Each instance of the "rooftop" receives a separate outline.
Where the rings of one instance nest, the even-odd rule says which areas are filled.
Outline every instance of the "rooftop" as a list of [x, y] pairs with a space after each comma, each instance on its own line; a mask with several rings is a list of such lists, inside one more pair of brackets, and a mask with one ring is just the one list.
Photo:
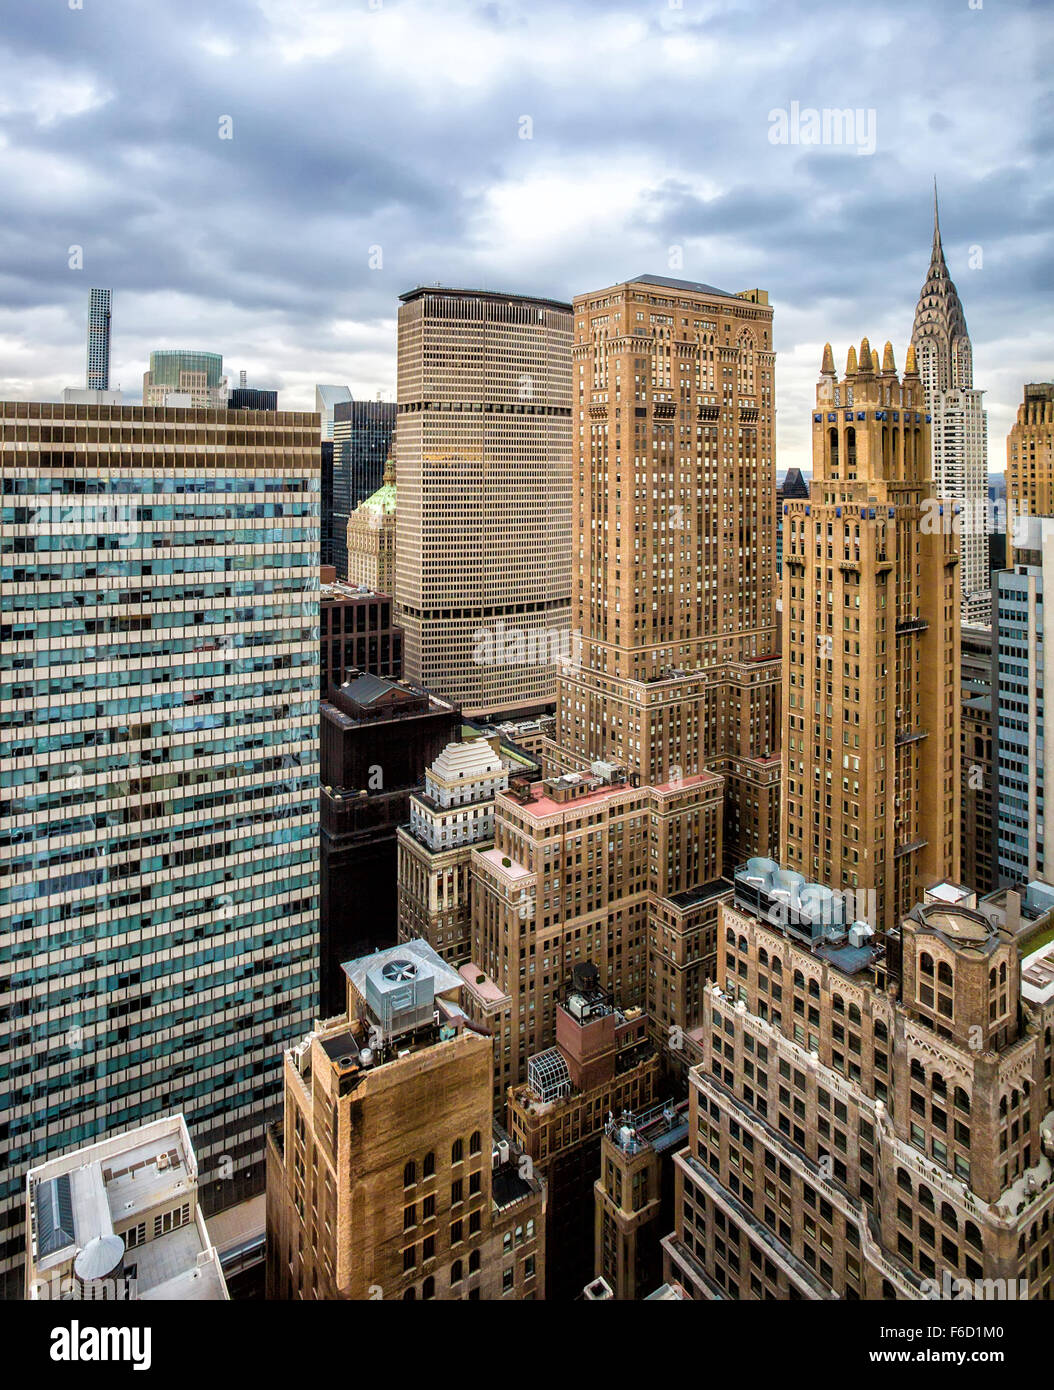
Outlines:
[[553, 299], [482, 289], [455, 288], [436, 284], [434, 285], [420, 285], [400, 295], [400, 301], [406, 303], [430, 295], [449, 297], [477, 298], [500, 303], [520, 303], [556, 309], [570, 313], [572, 308], [570, 303]]

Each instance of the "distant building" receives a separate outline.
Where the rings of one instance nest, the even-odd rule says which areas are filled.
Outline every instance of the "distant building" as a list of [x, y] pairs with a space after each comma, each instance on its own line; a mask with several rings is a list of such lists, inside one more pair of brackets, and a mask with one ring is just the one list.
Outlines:
[[123, 404], [123, 392], [119, 390], [112, 390], [77, 388], [65, 388], [63, 392], [62, 403], [66, 405], [115, 405], [119, 406]]
[[986, 894], [996, 886], [993, 853], [994, 805], [992, 628], [988, 626], [963, 626], [961, 630], [961, 680], [962, 702], [961, 731], [961, 865], [959, 878], [975, 886], [979, 894]]
[[323, 1018], [340, 1008], [344, 989], [342, 961], [396, 942], [398, 929], [397, 829], [409, 820], [409, 794], [422, 785], [425, 768], [459, 732], [462, 718], [454, 705], [403, 682], [353, 672], [343, 687], [331, 688], [321, 704], [321, 900], [320, 993]]
[[508, 1089], [506, 1127], [547, 1184], [547, 1249], [560, 1257], [548, 1263], [547, 1298], [572, 1299], [594, 1272], [594, 1183], [600, 1167], [601, 1139], [608, 1119], [627, 1110], [647, 1110], [655, 1099], [660, 1071], [659, 1055], [648, 1039], [648, 1019], [642, 1008], [621, 1009], [600, 985], [598, 971], [586, 960], [570, 971], [566, 995], [556, 1009], [555, 1045], [529, 1058], [526, 1083]]
[[911, 341], [916, 357], [929, 421], [928, 442], [931, 451], [926, 474], [933, 480], [934, 495], [958, 509], [960, 554], [959, 575], [962, 622], [976, 624], [990, 622], [987, 498], [987, 420], [983, 405], [983, 391], [974, 388], [972, 347], [962, 306], [943, 253], [935, 187], [933, 241], [930, 266], [917, 303]]
[[244, 386], [240, 386], [229, 391], [227, 404], [229, 409], [243, 409], [273, 411], [278, 410], [278, 390], [264, 389]]
[[540, 710], [553, 703], [561, 664], [574, 658], [571, 616], [572, 313], [570, 304], [512, 294], [421, 286], [402, 295], [398, 323], [398, 462], [400, 495], [396, 545], [396, 616], [406, 635], [405, 660], [408, 676], [480, 716]]
[[321, 422], [321, 437], [323, 441], [333, 440], [334, 410], [337, 404], [353, 401], [352, 393], [346, 385], [330, 385], [322, 384], [315, 387], [315, 409], [319, 413]]
[[267, 1195], [269, 1299], [534, 1300], [545, 1296], [545, 1188], [491, 1117], [491, 1044], [471, 1026], [458, 1004], [462, 980], [424, 942], [414, 941], [344, 963], [346, 1006], [344, 1016], [322, 1025], [285, 1053], [285, 1118], [269, 1132]]
[[399, 940], [423, 938], [447, 961], [458, 966], [471, 956], [471, 847], [493, 841], [494, 794], [509, 786], [510, 761], [502, 756], [500, 735], [448, 744], [424, 773], [424, 789], [410, 794], [410, 823], [398, 829]]
[[393, 604], [390, 597], [336, 580], [333, 567], [323, 566], [320, 593], [320, 695], [325, 699], [330, 686], [341, 687], [351, 672], [374, 675], [394, 680], [402, 679], [402, 634], [392, 621]]
[[1006, 440], [1006, 493], [1008, 536], [1007, 564], [1012, 566], [1015, 562], [1009, 551], [1014, 546], [1014, 519], [1020, 516], [1054, 516], [1054, 382], [1025, 384], [1023, 400]]
[[1023, 516], [1015, 532], [1014, 566], [995, 575], [993, 627], [994, 691], [995, 827], [995, 868], [999, 884], [1012, 884], [1031, 878], [1053, 876], [1054, 862], [1047, 861], [1045, 843], [1045, 797], [1047, 787], [1054, 787], [1054, 739], [1045, 735], [1045, 696], [1054, 686], [1050, 671], [1054, 656], [1054, 646], [1046, 641], [1045, 611], [1054, 589], [1054, 517]]
[[333, 562], [341, 578], [349, 577], [347, 549], [348, 523], [356, 508], [379, 490], [384, 480], [385, 463], [391, 453], [396, 421], [396, 406], [394, 402], [374, 401], [347, 401], [334, 406], [333, 444]]
[[150, 366], [143, 379], [143, 405], [225, 409], [228, 403], [228, 382], [224, 375], [222, 354], [183, 350], [162, 350], [150, 353]]
[[792, 468], [787, 473], [783, 482], [777, 485], [776, 495], [777, 499], [776, 533], [776, 568], [777, 580], [782, 580], [783, 534], [783, 515], [782, 502], [789, 498], [808, 498], [809, 492], [808, 485], [800, 469]]
[[322, 565], [332, 566], [336, 575], [336, 568], [333, 558], [333, 442], [324, 438], [320, 441], [320, 556]]
[[220, 1263], [199, 1204], [197, 1163], [183, 1115], [158, 1120], [56, 1158], [30, 1170], [26, 1177], [27, 1248], [26, 1297], [31, 1300], [150, 1300], [179, 1301], [228, 1300], [228, 1292]]
[[111, 316], [111, 299], [112, 293], [111, 289], [91, 288], [90, 293], [87, 344], [86, 388], [90, 391], [104, 391], [109, 391]]
[[350, 583], [366, 585], [377, 592], [394, 596], [397, 511], [396, 464], [394, 456], [389, 454], [379, 488], [355, 508], [348, 521], [346, 530], [347, 548], [347, 576]]

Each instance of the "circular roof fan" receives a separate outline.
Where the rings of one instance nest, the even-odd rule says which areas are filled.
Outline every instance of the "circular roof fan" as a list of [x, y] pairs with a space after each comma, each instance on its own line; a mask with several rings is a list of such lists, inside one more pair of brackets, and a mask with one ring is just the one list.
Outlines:
[[417, 965], [409, 960], [393, 960], [384, 964], [381, 973], [385, 980], [394, 983], [403, 983], [411, 981], [416, 978], [418, 971]]

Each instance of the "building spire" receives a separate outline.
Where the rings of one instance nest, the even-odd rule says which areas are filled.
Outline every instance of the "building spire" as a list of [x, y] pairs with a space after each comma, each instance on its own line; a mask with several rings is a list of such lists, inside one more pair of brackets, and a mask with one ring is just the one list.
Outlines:
[[831, 344], [827, 342], [824, 347], [821, 370], [821, 375], [835, 376], [835, 369], [833, 355]]
[[937, 187], [936, 177], [934, 175], [934, 226], [933, 249], [933, 257], [936, 258], [940, 254], [943, 260], [939, 221], [939, 213]]

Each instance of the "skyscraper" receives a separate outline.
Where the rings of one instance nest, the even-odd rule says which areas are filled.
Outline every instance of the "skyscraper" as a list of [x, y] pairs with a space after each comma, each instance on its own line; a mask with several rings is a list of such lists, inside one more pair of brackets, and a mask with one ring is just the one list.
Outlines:
[[163, 406], [167, 404], [197, 408], [226, 409], [228, 405], [228, 383], [223, 374], [222, 354], [192, 350], [161, 350], [150, 353], [150, 367], [143, 380], [143, 406]]
[[[1006, 488], [1008, 547], [1012, 550], [1014, 539], [1014, 520], [1020, 516], [1054, 516], [1054, 382], [1025, 384], [1022, 404], [1018, 407], [1017, 418], [1007, 437]], [[1008, 564], [1013, 562], [1008, 554]]]
[[90, 390], [109, 391], [111, 311], [111, 289], [91, 288], [90, 293], [87, 348], [86, 388]]
[[404, 632], [407, 676], [478, 714], [534, 709], [553, 703], [559, 663], [570, 654], [571, 310], [566, 303], [493, 292], [420, 287], [401, 296], [398, 347], [398, 509], [395, 592], [398, 620]]
[[337, 402], [334, 408], [333, 437], [333, 470], [332, 561], [340, 578], [348, 578], [347, 530], [349, 521], [356, 509], [382, 487], [386, 462], [391, 454], [396, 418], [395, 402], [373, 401]]
[[280, 1097], [281, 1046], [308, 1027], [317, 1003], [318, 903], [318, 423], [315, 415], [8, 402], [0, 404], [4, 550], [0, 581], [4, 634], [0, 690], [2, 855], [8, 877], [0, 906], [0, 1054], [11, 1063], [0, 1081], [4, 1170], [0, 1192], [0, 1274], [18, 1288], [24, 1172], [50, 1157], [177, 1110], [185, 1114], [201, 1164], [201, 1198], [209, 1212], [261, 1189], [265, 1113]]
[[1054, 518], [1030, 516], [1022, 518], [1015, 532], [1014, 568], [995, 573], [993, 628], [993, 725], [995, 776], [995, 867], [998, 883], [1014, 885], [1024, 880], [1053, 877], [1054, 859], [1048, 862], [1045, 845], [1045, 792], [1048, 785], [1054, 787], [1054, 740], [1045, 737], [1045, 693], [1054, 689], [1054, 645], [1046, 641], [1044, 613], [1054, 591]]
[[934, 230], [930, 267], [916, 307], [912, 336], [926, 407], [931, 416], [932, 479], [936, 496], [960, 507], [961, 555], [959, 579], [963, 622], [987, 623], [990, 615], [990, 580], [988, 564], [987, 489], [987, 420], [982, 404], [983, 392], [974, 388], [972, 349], [962, 305], [946, 264], [942, 245], [935, 187], [934, 194]]
[[369, 497], [354, 509], [346, 525], [347, 561], [347, 575], [349, 583], [365, 585], [375, 592], [391, 596], [394, 592], [397, 497], [395, 458], [390, 454], [385, 466], [381, 484]]
[[575, 298], [574, 390], [576, 423], [573, 488], [573, 627], [581, 633], [581, 661], [563, 674], [559, 687], [557, 742], [577, 755], [622, 764], [651, 785], [707, 771], [725, 777], [724, 843], [726, 864], [775, 849], [779, 788], [776, 761], [780, 664], [776, 652], [774, 575], [775, 471], [772, 311], [762, 290], [731, 294], [704, 284], [643, 275], [619, 285]]
[[874, 894], [863, 912], [873, 926], [891, 930], [911, 909], [930, 883], [959, 872], [960, 744], [960, 629], [954, 504], [938, 502], [930, 475], [927, 411], [912, 347], [901, 381], [888, 342], [881, 365], [865, 337], [858, 356], [851, 346], [845, 376], [837, 379], [830, 344], [825, 348], [813, 419], [813, 474], [809, 500], [784, 501], [783, 655], [787, 683], [783, 741], [784, 793], [781, 838], [786, 865], [835, 890]]
[[320, 430], [322, 441], [333, 440], [334, 410], [338, 403], [349, 402], [353, 399], [350, 388], [345, 385], [320, 384], [315, 387], [315, 408], [320, 416]]

